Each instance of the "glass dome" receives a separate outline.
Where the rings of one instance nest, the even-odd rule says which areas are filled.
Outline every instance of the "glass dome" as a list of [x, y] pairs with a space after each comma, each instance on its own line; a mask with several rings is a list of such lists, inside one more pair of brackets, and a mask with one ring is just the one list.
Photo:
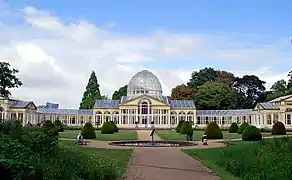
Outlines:
[[145, 94], [156, 97], [161, 97], [162, 95], [162, 87], [159, 80], [152, 72], [145, 70], [143, 70], [134, 75], [131, 79], [128, 85], [127, 92], [127, 96], [131, 98], [131, 97], [138, 96], [144, 94]]

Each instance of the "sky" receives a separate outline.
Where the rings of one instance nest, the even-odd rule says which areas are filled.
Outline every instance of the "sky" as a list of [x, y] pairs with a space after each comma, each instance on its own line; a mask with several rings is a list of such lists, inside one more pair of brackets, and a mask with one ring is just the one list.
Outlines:
[[12, 96], [24, 100], [32, 100], [38, 105], [47, 102], [59, 103], [61, 108], [78, 108], [90, 74], [94, 69], [96, 73], [102, 94], [111, 97], [113, 92], [127, 83], [140, 70], [147, 69], [155, 74], [161, 81], [164, 95], [170, 95], [172, 88], [189, 80], [192, 72], [207, 67], [229, 71], [238, 76], [253, 74], [258, 76], [267, 83], [265, 88], [269, 89], [274, 82], [281, 79], [288, 79], [287, 74], [291, 69], [292, 46], [291, 41], [292, 33], [291, 12], [292, 1], [286, 0], [237, 0], [205, 1], [185, 0], [181, 1], [127, 0], [122, 1], [114, 0], [89, 0], [83, 1], [61, 0], [0, 0], [0, 61], [9, 62], [12, 66], [20, 71], [18, 75], [23, 84], [20, 88], [12, 90]]

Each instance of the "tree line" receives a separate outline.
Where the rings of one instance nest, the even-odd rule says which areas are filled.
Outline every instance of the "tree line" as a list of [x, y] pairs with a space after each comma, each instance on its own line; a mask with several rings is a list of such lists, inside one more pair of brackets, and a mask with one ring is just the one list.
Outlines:
[[[265, 87], [266, 82], [261, 80], [260, 78], [254, 75], [245, 75], [241, 77], [236, 77], [233, 73], [216, 69], [210, 67], [206, 67], [197, 71], [193, 71], [189, 80], [186, 84], [182, 84], [178, 85], [172, 89], [170, 99], [177, 100], [193, 100], [198, 109], [211, 109], [215, 110], [224, 109], [242, 109], [253, 108], [258, 102], [265, 102], [281, 96], [292, 94], [292, 70], [287, 74], [289, 78], [287, 82], [284, 80], [279, 80], [273, 84], [268, 92]], [[104, 95], [101, 95], [97, 78], [95, 72], [92, 71], [87, 85], [83, 94], [79, 109], [92, 109], [96, 100], [103, 99], [109, 99], [118, 100], [127, 95], [127, 85], [124, 85], [114, 92], [111, 98]], [[0, 62], [0, 96], [8, 98], [11, 94], [10, 89], [22, 86], [22, 83], [16, 75], [19, 71], [17, 69], [11, 68], [9, 63], [5, 62]], [[4, 110], [1, 106], [0, 109]]]

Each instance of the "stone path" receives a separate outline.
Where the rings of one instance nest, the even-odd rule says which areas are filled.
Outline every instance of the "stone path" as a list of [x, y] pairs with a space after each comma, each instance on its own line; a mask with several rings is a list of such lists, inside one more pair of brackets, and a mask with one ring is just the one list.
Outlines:
[[[125, 174], [125, 178], [128, 180], [191, 180], [215, 180], [220, 179], [211, 173], [213, 172], [209, 170], [198, 161], [187, 155], [182, 152], [180, 148], [134, 148], [132, 155], [131, 161], [128, 168], [127, 172]], [[149, 136], [152, 131], [138, 131], [138, 140], [150, 140]], [[160, 140], [160, 138], [155, 134], [155, 140]]]

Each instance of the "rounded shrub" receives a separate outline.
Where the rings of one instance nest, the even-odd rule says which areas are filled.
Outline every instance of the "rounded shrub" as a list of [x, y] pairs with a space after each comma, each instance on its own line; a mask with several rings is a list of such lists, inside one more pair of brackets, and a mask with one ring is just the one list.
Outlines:
[[209, 123], [205, 130], [204, 134], [207, 135], [207, 139], [223, 139], [223, 135], [221, 130], [218, 125], [214, 122], [210, 122], [212, 123]]
[[238, 130], [238, 134], [242, 134], [246, 127], [247, 127], [250, 125], [246, 122], [245, 122], [241, 124]]
[[101, 133], [104, 134], [112, 134], [116, 131], [115, 130], [112, 123], [110, 122], [104, 122], [101, 129]]
[[279, 121], [275, 123], [272, 128], [271, 134], [276, 135], [286, 135], [286, 130], [285, 126], [281, 121], [280, 123]]
[[259, 129], [254, 126], [247, 126], [243, 132], [242, 135], [242, 140], [247, 141], [257, 141], [262, 140], [262, 135]]
[[119, 132], [119, 129], [114, 121], [110, 121], [111, 125], [112, 124], [114, 130], [114, 134], [116, 132]]
[[50, 133], [54, 133], [52, 134], [58, 135], [58, 131], [56, 130], [55, 126], [52, 122], [52, 121], [47, 120], [45, 121], [44, 122], [42, 127], [44, 128], [45, 132]]
[[229, 133], [238, 133], [239, 128], [237, 124], [238, 123], [233, 122], [229, 128]]
[[63, 132], [64, 131], [64, 127], [60, 120], [55, 120], [54, 123], [55, 127], [58, 132]]
[[188, 121], [184, 121], [180, 129], [180, 133], [183, 134], [187, 134], [192, 131], [192, 126], [191, 122]]
[[180, 133], [180, 130], [184, 122], [182, 119], [181, 122], [180, 120], [176, 128], [175, 129], [176, 132], [179, 133]]
[[85, 124], [82, 130], [84, 140], [85, 139], [95, 139], [96, 137], [96, 135], [93, 127], [91, 123], [89, 122], [85, 123]]

